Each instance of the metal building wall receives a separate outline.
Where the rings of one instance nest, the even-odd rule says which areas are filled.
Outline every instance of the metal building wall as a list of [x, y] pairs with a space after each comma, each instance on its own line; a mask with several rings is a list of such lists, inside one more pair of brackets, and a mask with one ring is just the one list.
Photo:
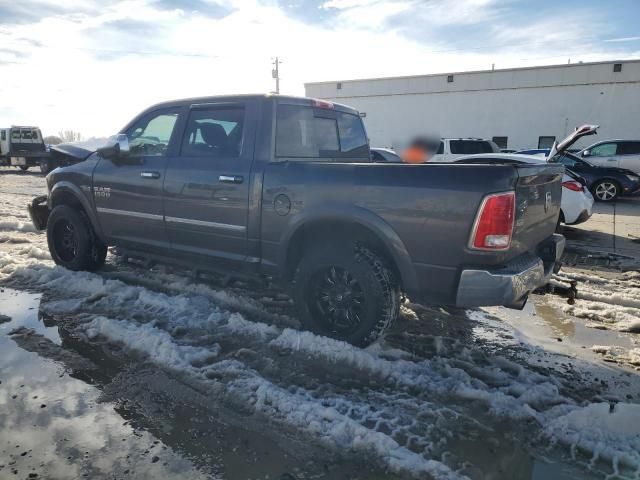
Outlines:
[[[367, 115], [364, 119], [372, 146], [397, 146], [415, 135], [434, 134], [446, 137], [472, 137], [491, 138], [495, 136], [507, 136], [509, 148], [536, 148], [539, 136], [554, 136], [559, 139], [566, 135], [576, 124], [591, 123], [602, 125], [597, 140], [608, 138], [629, 138], [640, 139], [640, 61], [636, 60], [475, 72], [380, 79], [311, 83], [305, 85], [307, 96], [331, 100], [353, 106]], [[613, 72], [614, 63], [622, 63], [622, 72]], [[596, 140], [592, 137], [583, 140], [582, 146]], [[453, 82], [447, 81], [449, 75], [453, 75]]]

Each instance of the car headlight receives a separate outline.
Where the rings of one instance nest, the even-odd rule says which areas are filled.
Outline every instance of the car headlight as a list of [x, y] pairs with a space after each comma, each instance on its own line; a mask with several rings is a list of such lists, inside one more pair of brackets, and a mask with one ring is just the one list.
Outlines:
[[640, 180], [640, 176], [632, 175], [625, 175], [630, 181], [635, 182], [639, 182]]

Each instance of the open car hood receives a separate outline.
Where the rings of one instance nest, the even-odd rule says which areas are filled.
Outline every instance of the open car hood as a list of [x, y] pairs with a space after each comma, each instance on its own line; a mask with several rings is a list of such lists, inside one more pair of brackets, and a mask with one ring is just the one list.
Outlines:
[[56, 156], [60, 155], [71, 160], [75, 160], [76, 162], [83, 161], [96, 151], [96, 149], [84, 145], [68, 144], [62, 144], [56, 145], [50, 147], [51, 154]]
[[547, 157], [549, 159], [553, 158], [556, 154], [565, 152], [569, 148], [579, 139], [586, 136], [597, 134], [597, 130], [599, 127], [599, 125], [583, 125], [579, 127], [576, 127], [575, 131], [568, 136], [560, 142], [554, 142]]

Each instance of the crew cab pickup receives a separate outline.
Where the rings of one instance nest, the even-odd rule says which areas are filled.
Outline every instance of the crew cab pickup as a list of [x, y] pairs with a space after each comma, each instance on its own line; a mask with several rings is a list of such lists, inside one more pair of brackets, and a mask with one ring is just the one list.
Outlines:
[[562, 166], [550, 164], [491, 165], [431, 163], [415, 165], [372, 162], [365, 129], [358, 112], [346, 106], [312, 99], [272, 95], [199, 98], [168, 102], [151, 107], [133, 120], [110, 143], [93, 153], [77, 153], [84, 161], [54, 170], [47, 176], [48, 196], [34, 199], [28, 208], [37, 229], [46, 229], [49, 248], [55, 262], [73, 270], [96, 270], [104, 263], [108, 245], [115, 245], [128, 255], [184, 265], [199, 271], [219, 271], [233, 277], [265, 277], [279, 280], [291, 292], [304, 328], [359, 345], [372, 343], [397, 317], [402, 294], [417, 302], [464, 307], [495, 305], [522, 308], [530, 292], [546, 283], [562, 255], [565, 238], [554, 233], [560, 209]]

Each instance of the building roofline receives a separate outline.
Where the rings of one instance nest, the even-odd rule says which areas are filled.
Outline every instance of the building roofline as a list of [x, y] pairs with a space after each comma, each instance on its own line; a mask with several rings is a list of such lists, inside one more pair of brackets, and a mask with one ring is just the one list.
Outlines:
[[409, 75], [403, 76], [377, 77], [342, 80], [332, 80], [313, 82], [305, 82], [304, 86], [329, 84], [344, 83], [351, 83], [364, 82], [397, 80], [454, 75], [466, 75], [516, 71], [548, 69], [598, 65], [621, 63], [640, 63], [640, 59], [614, 59], [610, 60], [593, 62], [586, 62], [537, 66], [525, 67], [518, 67], [501, 69], [449, 72], [426, 74]]

